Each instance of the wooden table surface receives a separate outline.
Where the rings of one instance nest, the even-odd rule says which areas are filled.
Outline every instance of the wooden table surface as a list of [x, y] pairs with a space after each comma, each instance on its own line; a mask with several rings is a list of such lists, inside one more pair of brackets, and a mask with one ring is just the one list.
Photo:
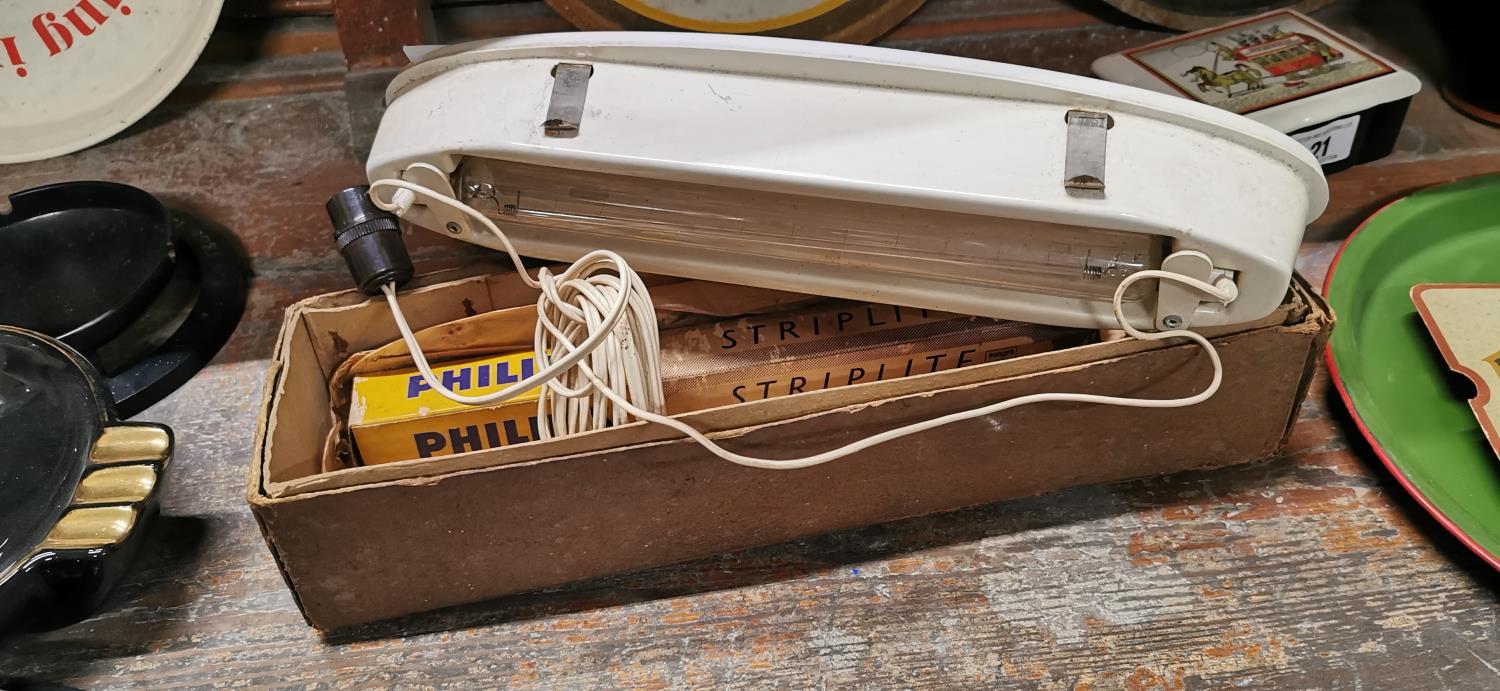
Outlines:
[[[65, 179], [109, 179], [133, 183], [234, 231], [253, 259], [255, 277], [247, 312], [233, 340], [208, 368], [173, 396], [138, 417], [172, 425], [180, 444], [162, 495], [163, 512], [133, 570], [100, 616], [60, 631], [0, 640], [0, 677], [19, 676], [91, 688], [217, 686], [533, 686], [657, 688], [678, 686], [1164, 688], [1206, 687], [1471, 688], [1500, 686], [1496, 576], [1405, 496], [1357, 437], [1321, 372], [1283, 457], [1245, 466], [1093, 487], [872, 527], [326, 635], [305, 626], [246, 509], [244, 477], [267, 358], [283, 308], [296, 298], [347, 287], [349, 279], [329, 240], [321, 203], [336, 189], [362, 181], [352, 150], [341, 60], [326, 16], [227, 22], [188, 82], [158, 111], [107, 144], [50, 161], [0, 168], [0, 193]], [[1161, 36], [1090, 2], [933, 0], [884, 43], [1084, 73], [1092, 58]], [[1447, 108], [1430, 84], [1415, 100], [1395, 154], [1333, 176], [1330, 211], [1310, 229], [1299, 269], [1319, 284], [1340, 237], [1383, 202], [1428, 184], [1500, 169], [1500, 132], [1468, 121]], [[1346, 2], [1320, 16], [1426, 76], [1438, 59], [1419, 15], [1400, 1]], [[564, 25], [539, 2], [445, 12], [438, 27], [452, 36], [561, 29]], [[427, 232], [410, 236], [422, 269], [478, 260], [482, 252]]]

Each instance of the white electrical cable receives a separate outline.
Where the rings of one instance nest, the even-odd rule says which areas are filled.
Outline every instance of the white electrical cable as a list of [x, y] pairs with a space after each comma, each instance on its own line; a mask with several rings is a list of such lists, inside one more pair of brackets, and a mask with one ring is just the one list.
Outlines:
[[[583, 256], [558, 275], [543, 267], [532, 280], [509, 238], [490, 220], [468, 205], [424, 187], [404, 180], [386, 179], [371, 183], [370, 198], [378, 207], [402, 216], [416, 201], [417, 195], [452, 208], [480, 222], [497, 238], [512, 261], [522, 282], [540, 291], [533, 353], [539, 369], [533, 375], [500, 390], [477, 396], [456, 393], [439, 382], [403, 315], [392, 284], [382, 286], [398, 327], [424, 380], [443, 397], [470, 406], [506, 401], [541, 386], [537, 403], [538, 430], [542, 439], [582, 432], [630, 421], [630, 408], [617, 409], [617, 402], [602, 391], [623, 392], [627, 399], [656, 413], [666, 408], [660, 373], [660, 345], [654, 309], [648, 291], [637, 273], [616, 253], [600, 249]], [[388, 186], [396, 190], [389, 201], [382, 199], [375, 191]]]
[[[1192, 406], [1213, 396], [1222, 384], [1223, 368], [1218, 352], [1204, 336], [1185, 329], [1148, 333], [1130, 326], [1123, 313], [1123, 296], [1131, 284], [1150, 278], [1180, 282], [1226, 305], [1236, 297], [1232, 282], [1219, 286], [1176, 273], [1159, 270], [1141, 270], [1122, 279], [1112, 299], [1113, 312], [1123, 331], [1139, 340], [1190, 339], [1202, 347], [1213, 364], [1213, 378], [1204, 390], [1191, 396], [1171, 399], [1145, 399], [1081, 393], [1042, 393], [1023, 396], [895, 428], [825, 452], [797, 459], [766, 459], [734, 454], [688, 424], [662, 414], [665, 397], [661, 394], [659, 341], [652, 305], [644, 284], [623, 258], [609, 251], [590, 252], [556, 277], [544, 268], [531, 280], [511, 242], [490, 219], [468, 205], [424, 187], [403, 180], [385, 179], [371, 183], [371, 199], [381, 208], [402, 215], [420, 194], [429, 203], [444, 204], [480, 222], [506, 249], [524, 283], [541, 290], [534, 350], [540, 367], [534, 375], [501, 390], [480, 396], [461, 395], [443, 386], [432, 371], [402, 313], [393, 284], [382, 287], [398, 327], [424, 380], [433, 390], [455, 402], [474, 405], [506, 400], [543, 385], [537, 417], [545, 439], [551, 433], [547, 417], [567, 435], [637, 418], [667, 426], [691, 438], [716, 456], [737, 464], [766, 469], [793, 469], [822, 464], [907, 435], [1033, 403], [1064, 402], [1147, 408], [1174, 408]], [[374, 192], [381, 187], [397, 188], [390, 202], [383, 200]]]

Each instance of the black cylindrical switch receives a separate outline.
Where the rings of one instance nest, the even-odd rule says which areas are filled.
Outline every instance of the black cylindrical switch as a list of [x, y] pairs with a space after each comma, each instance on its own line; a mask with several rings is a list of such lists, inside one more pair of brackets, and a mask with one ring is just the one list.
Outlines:
[[326, 209], [333, 226], [334, 240], [360, 290], [371, 295], [381, 294], [381, 285], [394, 282], [398, 288], [412, 278], [414, 269], [404, 243], [396, 216], [377, 207], [369, 198], [367, 184], [343, 189], [331, 197], [326, 204]]

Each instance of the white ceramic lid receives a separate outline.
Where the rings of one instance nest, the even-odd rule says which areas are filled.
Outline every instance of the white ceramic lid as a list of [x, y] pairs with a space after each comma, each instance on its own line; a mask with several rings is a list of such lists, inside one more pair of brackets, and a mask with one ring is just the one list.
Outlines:
[[27, 1], [0, 2], [0, 163], [17, 163], [44, 159], [83, 149], [127, 128], [159, 104], [187, 73], [206, 44], [220, 12], [222, 0], [73, 0], [41, 2]]
[[1414, 95], [1421, 89], [1420, 79], [1350, 39], [1296, 11], [1280, 10], [1239, 21], [1166, 39], [1099, 58], [1091, 65], [1095, 73], [1106, 80], [1184, 97], [1238, 113], [1283, 132], [1289, 133]]

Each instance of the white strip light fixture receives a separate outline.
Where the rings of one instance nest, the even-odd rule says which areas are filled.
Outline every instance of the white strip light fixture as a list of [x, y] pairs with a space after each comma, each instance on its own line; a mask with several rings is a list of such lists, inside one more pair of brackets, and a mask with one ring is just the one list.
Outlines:
[[[1316, 160], [1292, 139], [1247, 119], [1198, 103], [1088, 78], [990, 62], [873, 47], [745, 36], [592, 32], [505, 38], [436, 50], [395, 78], [367, 167], [370, 180], [402, 178], [469, 204], [493, 219], [524, 255], [569, 262], [599, 247], [617, 251], [641, 271], [1060, 325], [1111, 327], [1110, 298], [1117, 283], [1136, 270], [1162, 268], [1213, 281], [1229, 276], [1240, 294], [1232, 305], [1188, 304], [1171, 289], [1163, 306], [1146, 283], [1126, 295], [1126, 316], [1140, 328], [1241, 323], [1269, 314], [1283, 299], [1304, 228], [1326, 206], [1326, 185]], [[499, 249], [495, 239], [462, 213], [420, 200], [406, 217], [418, 225]], [[1202, 258], [1166, 261], [1180, 251], [1201, 253]]]
[[[394, 79], [368, 165], [373, 202], [420, 226], [510, 253], [526, 280], [543, 292], [536, 348], [556, 366], [481, 401], [433, 388], [467, 404], [502, 400], [543, 384], [549, 396], [615, 406], [608, 424], [643, 418], [677, 428], [728, 460], [763, 467], [803, 467], [918, 431], [1044, 399], [1162, 408], [1193, 405], [1216, 391], [1222, 372], [1211, 344], [1185, 327], [1243, 323], [1268, 315], [1284, 298], [1304, 228], [1327, 204], [1327, 188], [1319, 166], [1303, 146], [1262, 124], [1201, 104], [1107, 82], [1010, 65], [880, 48], [748, 36], [590, 32], [500, 39], [435, 50]], [[587, 363], [595, 348], [649, 355], [653, 343], [621, 348], [615, 326], [651, 320], [634, 270], [1057, 325], [1124, 328], [1139, 339], [1188, 338], [1204, 346], [1215, 364], [1215, 380], [1199, 395], [1166, 401], [1076, 393], [1038, 394], [903, 427], [807, 459], [752, 459], [724, 450], [689, 427], [619, 392], [638, 389], [654, 366], [610, 363], [620, 382]], [[516, 254], [601, 267], [606, 273], [527, 276]], [[390, 285], [384, 290], [420, 366], [424, 365]], [[562, 422], [568, 434], [589, 428]]]

